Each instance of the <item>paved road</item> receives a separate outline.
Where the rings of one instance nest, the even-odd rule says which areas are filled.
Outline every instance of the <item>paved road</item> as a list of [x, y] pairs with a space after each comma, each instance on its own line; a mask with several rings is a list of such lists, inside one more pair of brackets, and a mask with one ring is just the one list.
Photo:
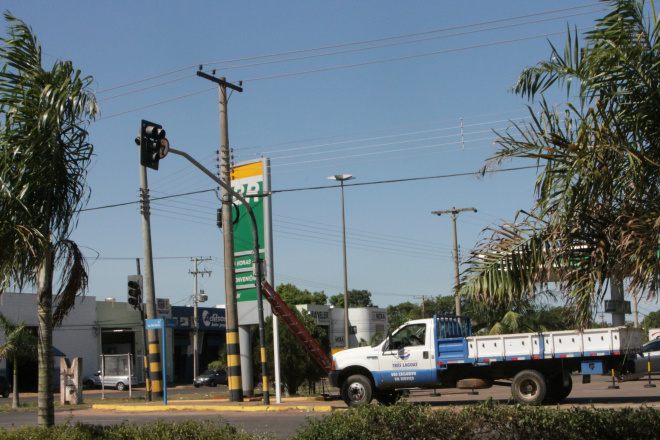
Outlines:
[[[176, 387], [168, 391], [168, 410], [159, 402], [127, 404], [142, 407], [137, 410], [133, 408], [129, 411], [114, 409], [65, 409], [56, 411], [56, 423], [75, 421], [105, 425], [121, 423], [127, 421], [141, 424], [157, 419], [176, 421], [186, 419], [215, 419], [222, 417], [235, 427], [254, 433], [272, 433], [281, 439], [291, 435], [300, 427], [305, 425], [308, 417], [315, 418], [324, 417], [329, 406], [336, 410], [346, 409], [346, 405], [340, 400], [322, 402], [285, 400], [282, 405], [277, 405], [273, 396], [269, 412], [260, 402], [252, 402], [239, 405], [214, 399], [198, 402], [198, 409], [186, 409], [172, 410], [178, 405], [191, 402], [180, 398], [186, 394], [205, 392], [210, 398], [226, 392], [226, 388], [209, 388], [196, 390], [192, 387]], [[583, 385], [579, 376], [575, 376], [573, 392], [561, 406], [565, 408], [576, 406], [594, 406], [604, 408], [633, 407], [643, 405], [660, 408], [660, 381], [653, 381], [657, 388], [644, 388], [648, 381], [618, 383], [619, 389], [610, 389], [611, 380], [606, 377], [593, 377], [593, 383]], [[416, 391], [411, 394], [410, 401], [428, 404], [435, 408], [474, 403], [490, 398], [505, 403], [509, 401], [510, 391], [509, 387], [494, 387], [486, 390], [479, 390], [478, 396], [457, 390], [437, 390], [443, 393], [439, 397], [427, 391]], [[0, 413], [0, 427], [13, 427], [36, 424], [36, 412]], [[129, 395], [125, 392], [114, 391], [105, 391], [110, 403], [117, 403], [115, 397]], [[84, 395], [89, 399], [93, 396], [100, 397], [100, 391], [87, 390]], [[214, 410], [202, 409], [202, 404], [207, 405], [211, 402], [215, 406]], [[144, 390], [136, 390], [135, 395], [143, 396]], [[145, 409], [155, 409], [157, 412], [144, 412]], [[23, 402], [35, 397], [27, 395]], [[258, 411], [258, 418], [255, 413], [247, 410]]]

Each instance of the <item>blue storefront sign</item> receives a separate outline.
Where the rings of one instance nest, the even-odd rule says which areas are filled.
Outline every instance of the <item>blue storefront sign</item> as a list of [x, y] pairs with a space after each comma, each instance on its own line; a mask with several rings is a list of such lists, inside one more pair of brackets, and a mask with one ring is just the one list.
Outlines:
[[[213, 331], [226, 332], [225, 309], [217, 308], [205, 308], [199, 307], [198, 310], [199, 330], [204, 331]], [[177, 322], [175, 329], [180, 330], [190, 330], [194, 328], [193, 323], [194, 309], [191, 307], [186, 307], [174, 306], [172, 309], [172, 314]]]

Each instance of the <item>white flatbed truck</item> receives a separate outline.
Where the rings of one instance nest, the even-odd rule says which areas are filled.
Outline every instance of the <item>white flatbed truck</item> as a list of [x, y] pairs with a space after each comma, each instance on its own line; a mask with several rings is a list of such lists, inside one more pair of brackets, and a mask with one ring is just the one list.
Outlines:
[[477, 389], [500, 385], [510, 386], [515, 400], [523, 404], [557, 403], [568, 397], [572, 388], [572, 373], [579, 373], [590, 379], [590, 374], [607, 374], [614, 371], [620, 374], [634, 371], [634, 358], [642, 349], [642, 330], [623, 327], [489, 336], [472, 336], [469, 317], [437, 315], [432, 318], [407, 322], [377, 346], [344, 350], [334, 354], [329, 378], [331, 385], [340, 388], [342, 398], [350, 407], [371, 402], [373, 398], [384, 404], [393, 403], [405, 389], [425, 388], [430, 389], [454, 388]]

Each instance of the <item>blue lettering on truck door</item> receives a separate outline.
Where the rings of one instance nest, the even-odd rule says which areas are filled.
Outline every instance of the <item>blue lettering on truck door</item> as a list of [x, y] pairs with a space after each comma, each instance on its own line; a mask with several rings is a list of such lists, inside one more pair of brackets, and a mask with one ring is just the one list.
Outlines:
[[426, 330], [426, 324], [412, 324], [402, 328], [390, 338], [389, 345], [379, 358], [379, 373], [374, 372], [374, 378], [377, 386], [402, 387], [413, 387], [431, 384], [436, 382], [436, 374], [433, 344], [434, 335]]

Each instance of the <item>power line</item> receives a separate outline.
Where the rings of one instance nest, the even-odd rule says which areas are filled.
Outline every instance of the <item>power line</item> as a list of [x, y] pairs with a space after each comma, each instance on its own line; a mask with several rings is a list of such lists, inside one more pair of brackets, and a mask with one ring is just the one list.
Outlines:
[[[346, 187], [355, 186], [362, 186], [380, 184], [397, 183], [446, 178], [472, 176], [482, 174], [477, 172], [468, 172], [464, 173], [459, 173], [443, 175], [414, 178], [410, 178], [386, 180], [369, 182], [354, 183], [345, 185]], [[272, 194], [290, 192], [311, 190], [332, 189], [337, 187], [335, 186], [319, 186], [315, 187], [297, 188], [281, 190], [275, 190], [271, 191]], [[494, 170], [485, 170], [483, 174], [489, 174], [503, 172], [515, 171], [538, 168], [538, 166], [525, 166], [523, 167], [518, 167], [506, 169]]]
[[[598, 2], [588, 4], [524, 15], [470, 24], [419, 32], [386, 37], [318, 47], [312, 48], [294, 50], [276, 53], [202, 63], [195, 64], [120, 85], [104, 89], [97, 91], [97, 95], [114, 90], [127, 87], [191, 69], [204, 65], [205, 66], [232, 63], [292, 55], [303, 53], [347, 47], [413, 37], [425, 35], [493, 24], [533, 17], [563, 12], [572, 10], [588, 8], [602, 5]], [[601, 7], [592, 11], [584, 12], [551, 18], [549, 20], [558, 19], [598, 12], [605, 9]]]
[[[596, 11], [590, 11], [548, 18], [541, 19], [506, 25], [455, 33], [451, 34], [423, 38], [405, 41], [358, 48], [348, 49], [339, 51], [308, 55], [292, 58], [288, 58], [258, 62], [247, 64], [243, 64], [222, 67], [223, 71], [281, 63], [305, 60], [317, 58], [371, 50], [418, 43], [434, 40], [468, 35], [476, 33], [486, 32], [534, 24], [582, 15], [590, 14], [606, 9], [602, 8]], [[461, 26], [422, 33], [422, 34], [445, 32], [452, 30], [463, 29], [467, 27], [476, 27], [484, 24], [474, 25]], [[391, 37], [380, 41], [390, 40], [396, 38], [405, 38], [403, 37]], [[407, 36], [406, 38], [416, 35], [412, 34]], [[361, 44], [363, 43], [356, 43], [350, 45]], [[501, 22], [501, 20], [497, 20], [494, 22]], [[506, 19], [505, 21], [509, 21], [512, 19]]]
[[[396, 179], [368, 182], [356, 183], [344, 186], [360, 186], [391, 183], [398, 183], [425, 180], [480, 175], [480, 172], [467, 172], [463, 173], [458, 173], [443, 175], [412, 178]], [[314, 187], [296, 188], [280, 190], [274, 190], [269, 193], [271, 194], [302, 191], [330, 189], [336, 188], [336, 186], [318, 186]], [[81, 209], [79, 212], [84, 212], [130, 205], [141, 203], [137, 199], [136, 201], [120, 203], [90, 208]], [[170, 195], [151, 199], [152, 201], [166, 199], [181, 197], [214, 191], [214, 188], [186, 193]], [[538, 166], [526, 166], [524, 167], [517, 167], [505, 169], [493, 170], [485, 170], [482, 174], [491, 174], [495, 173], [515, 171], [538, 168]]]
[[[99, 207], [81, 209], [79, 212], [83, 212], [97, 210], [124, 206], [141, 203], [140, 199], [135, 201], [120, 203], [111, 205], [107, 205]], [[213, 189], [208, 189], [186, 193], [160, 197], [150, 199], [152, 202], [157, 200], [161, 200], [170, 198], [181, 197], [197, 194], [213, 191]]]
[[[518, 38], [486, 43], [463, 47], [423, 53], [370, 61], [307, 70], [243, 79], [242, 82], [253, 82], [280, 78], [332, 71], [398, 61], [457, 52], [494, 46], [508, 44], [540, 38], [564, 34], [565, 31], [554, 32]], [[112, 118], [159, 105], [182, 99], [216, 89], [212, 87], [165, 100], [102, 117], [95, 119], [98, 121]], [[589, 27], [584, 27], [577, 30], [591, 29]]]

